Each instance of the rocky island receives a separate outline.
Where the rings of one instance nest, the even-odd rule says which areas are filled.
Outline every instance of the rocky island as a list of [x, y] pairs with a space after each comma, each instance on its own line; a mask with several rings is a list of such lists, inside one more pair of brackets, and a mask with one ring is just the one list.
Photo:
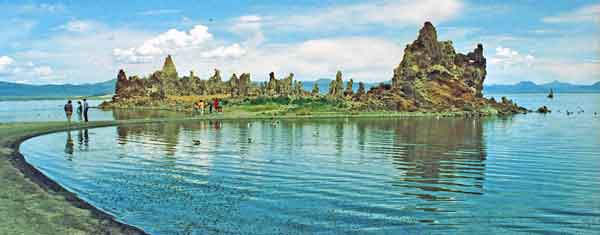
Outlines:
[[295, 80], [293, 72], [281, 79], [277, 79], [274, 73], [270, 72], [268, 82], [252, 82], [250, 73], [232, 74], [228, 80], [223, 80], [220, 71], [215, 69], [214, 74], [207, 79], [201, 79], [192, 72], [186, 76], [180, 76], [170, 55], [166, 58], [162, 69], [144, 78], [136, 76], [128, 77], [123, 69], [118, 72], [115, 94], [110, 102], [102, 103], [101, 108], [125, 108], [140, 107], [191, 111], [193, 102], [200, 100], [221, 99], [230, 111], [246, 112], [273, 115], [314, 115], [320, 113], [406, 113], [410, 112], [429, 113], [446, 113], [470, 115], [505, 115], [528, 112], [503, 96], [500, 101], [484, 98], [482, 91], [486, 75], [486, 59], [483, 54], [483, 47], [480, 43], [473, 51], [466, 54], [456, 53], [451, 41], [438, 41], [436, 29], [430, 22], [425, 22], [416, 40], [405, 47], [403, 59], [395, 69], [391, 84], [383, 83], [366, 90], [364, 83], [360, 82], [357, 90], [353, 89], [353, 79], [344, 82], [341, 71], [337, 72], [335, 80], [331, 81], [327, 93], [320, 91], [317, 85], [310, 91], [304, 90], [301, 81]]

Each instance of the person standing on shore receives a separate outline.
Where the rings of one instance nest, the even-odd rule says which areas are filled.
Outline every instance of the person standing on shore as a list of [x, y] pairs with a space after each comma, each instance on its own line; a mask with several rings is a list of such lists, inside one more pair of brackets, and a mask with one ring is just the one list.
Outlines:
[[70, 100], [68, 100], [67, 104], [64, 105], [64, 110], [69, 124], [70, 124], [73, 111], [72, 101]]
[[200, 99], [199, 104], [200, 115], [204, 115], [204, 111], [205, 105], [203, 100], [201, 100]]
[[83, 99], [83, 112], [84, 120], [87, 124], [88, 120], [88, 114], [89, 106], [86, 99]]
[[77, 105], [77, 110], [78, 120], [81, 121], [82, 121], [82, 113], [83, 109], [81, 101], [77, 101], [78, 107]]
[[215, 112], [219, 112], [219, 103], [218, 98], [214, 98], [213, 103], [213, 107], [215, 111]]

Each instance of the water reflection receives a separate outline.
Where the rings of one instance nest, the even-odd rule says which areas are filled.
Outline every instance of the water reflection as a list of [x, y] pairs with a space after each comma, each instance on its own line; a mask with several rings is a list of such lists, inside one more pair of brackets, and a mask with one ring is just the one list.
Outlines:
[[[82, 152], [89, 151], [89, 136], [88, 129], [86, 128], [84, 129], [78, 129], [77, 132], [77, 150]], [[75, 153], [75, 143], [72, 136], [72, 131], [70, 130], [66, 132], [66, 140], [65, 147], [64, 151], [68, 160], [72, 160], [72, 158]]]
[[67, 157], [70, 157], [74, 152], [74, 143], [72, 138], [71, 131], [68, 131], [67, 133], [67, 137], [65, 146], [65, 150], [64, 151], [67, 155]]
[[180, 118], [189, 116], [190, 114], [184, 112], [170, 111], [166, 110], [148, 109], [112, 109], [112, 115], [114, 120], [119, 120], [142, 119], [150, 119], [173, 118]]
[[409, 192], [405, 194], [413, 194], [418, 197], [429, 200], [454, 200], [449, 196], [436, 196], [434, 192], [447, 192], [473, 194], [482, 194], [485, 168], [484, 162], [486, 155], [483, 137], [482, 121], [478, 119], [450, 119], [444, 120], [424, 119], [416, 120], [401, 120], [393, 122], [394, 126], [389, 128], [394, 130], [395, 137], [393, 147], [401, 149], [401, 151], [388, 151], [397, 153], [392, 156], [394, 165], [399, 171], [395, 185], [405, 187], [420, 189], [424, 192]]
[[[118, 143], [124, 145], [129, 141], [142, 142], [151, 142], [161, 147], [166, 156], [177, 157], [178, 149], [186, 145], [192, 147], [188, 150], [192, 152], [205, 146], [211, 149], [235, 150], [236, 155], [245, 156], [252, 152], [251, 148], [258, 144], [266, 144], [269, 152], [281, 152], [291, 156], [297, 155], [307, 146], [318, 146], [320, 153], [334, 152], [339, 165], [359, 155], [359, 161], [367, 161], [368, 157], [376, 158], [383, 156], [389, 159], [394, 169], [392, 185], [405, 188], [403, 194], [426, 200], [457, 200], [455, 195], [447, 194], [483, 194], [483, 187], [486, 155], [483, 137], [483, 121], [479, 119], [455, 119], [413, 118], [411, 119], [395, 119], [386, 121], [356, 120], [285, 121], [278, 127], [270, 121], [248, 121], [226, 122], [227, 128], [222, 133], [223, 121], [207, 121], [121, 126], [117, 127]], [[332, 141], [333, 145], [320, 146], [322, 142]], [[202, 136], [203, 131], [211, 134]]]

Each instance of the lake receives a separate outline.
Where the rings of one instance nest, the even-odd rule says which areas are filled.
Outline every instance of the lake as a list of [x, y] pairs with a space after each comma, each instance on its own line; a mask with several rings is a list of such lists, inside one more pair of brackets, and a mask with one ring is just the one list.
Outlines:
[[[552, 109], [554, 113], [518, 115], [506, 118], [398, 118], [262, 121], [199, 121], [107, 127], [50, 134], [30, 139], [22, 144], [21, 150], [27, 161], [66, 188], [97, 207], [113, 215], [121, 221], [137, 226], [152, 234], [447, 234], [466, 233], [491, 234], [519, 233], [562, 234], [593, 234], [600, 230], [600, 117], [593, 114], [600, 111], [600, 94], [562, 94], [549, 101], [543, 94], [509, 95], [520, 104], [532, 109], [544, 104]], [[567, 117], [566, 110], [576, 113]]]
[[[66, 100], [17, 100], [13, 101], [0, 101], [0, 123], [25, 122], [58, 121], [65, 121], [66, 119], [63, 107], [66, 103]], [[129, 111], [123, 110], [103, 110], [95, 108], [103, 101], [100, 100], [87, 100], [90, 106], [89, 115], [89, 121], [112, 120], [119, 120], [137, 118], [166, 118], [171, 117], [178, 118], [188, 116], [188, 114], [161, 110], [133, 110]], [[73, 115], [73, 121], [80, 121], [76, 112]], [[73, 103], [75, 111], [77, 107], [76, 101]]]

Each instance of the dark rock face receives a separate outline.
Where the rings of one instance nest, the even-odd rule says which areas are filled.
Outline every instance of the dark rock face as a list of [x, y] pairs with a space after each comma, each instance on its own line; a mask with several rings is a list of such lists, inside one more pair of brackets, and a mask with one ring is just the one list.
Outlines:
[[551, 112], [549, 108], [547, 106], [543, 106], [539, 108], [538, 108], [537, 112], [540, 113], [549, 113]]
[[343, 83], [342, 72], [341, 71], [337, 71], [335, 80], [331, 81], [329, 88], [329, 95], [333, 97], [341, 97], [345, 94], [343, 92], [344, 90]]
[[459, 86], [468, 88], [473, 95], [477, 97], [482, 97], [483, 84], [486, 74], [486, 61], [483, 55], [483, 47], [480, 43], [475, 50], [466, 55], [455, 52], [451, 41], [437, 41], [437, 33], [435, 28], [430, 22], [426, 22], [420, 31], [417, 40], [407, 46], [405, 50], [403, 59], [399, 66], [394, 70], [394, 75], [392, 79], [393, 88], [401, 91], [408, 96], [416, 96], [415, 89], [417, 81], [427, 81], [443, 79], [448, 80], [453, 79]]
[[269, 75], [269, 80], [266, 86], [266, 95], [271, 96], [288, 96], [293, 95], [299, 92], [300, 87], [298, 87], [299, 84], [294, 79], [294, 75], [295, 74], [291, 73], [286, 77], [280, 80], [276, 79], [274, 72], [270, 72]]
[[[486, 75], [486, 60], [483, 54], [483, 47], [480, 43], [473, 51], [466, 54], [456, 53], [451, 41], [438, 41], [436, 29], [430, 22], [426, 22], [420, 31], [417, 39], [405, 48], [402, 61], [394, 70], [394, 75], [392, 79], [392, 85], [388, 95], [392, 103], [398, 103], [397, 107], [407, 107], [411, 109], [415, 108], [429, 110], [462, 110], [466, 111], [475, 110], [492, 105], [493, 108], [499, 108], [510, 112], [515, 111], [520, 112], [525, 109], [513, 109], [513, 105], [491, 102], [483, 97], [483, 85]], [[373, 93], [381, 93], [386, 89], [380, 88]], [[392, 107], [394, 104], [387, 104], [386, 107]]]

